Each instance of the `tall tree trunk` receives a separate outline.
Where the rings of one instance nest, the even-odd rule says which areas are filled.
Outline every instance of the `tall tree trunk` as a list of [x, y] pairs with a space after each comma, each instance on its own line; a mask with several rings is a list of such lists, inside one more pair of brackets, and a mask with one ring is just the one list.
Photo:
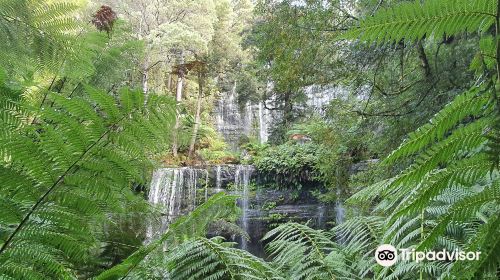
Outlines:
[[203, 96], [203, 74], [201, 70], [198, 74], [198, 94], [196, 111], [195, 116], [195, 121], [191, 138], [188, 154], [188, 155], [192, 159], [195, 148], [196, 140], [200, 124], [201, 124], [201, 107]]
[[170, 91], [172, 90], [172, 75], [169, 73], [167, 77], [166, 86], [167, 90]]
[[180, 57], [178, 73], [176, 93], [176, 118], [173, 132], [172, 147], [172, 153], [174, 157], [178, 157], [178, 136], [180, 124], [180, 113], [181, 115], [180, 108], [180, 104], [182, 100], [182, 95], [184, 80], [185, 73], [184, 72], [184, 67], [183, 54], [181, 53]]
[[147, 103], [148, 93], [148, 70], [144, 69], [142, 75], [142, 90], [144, 94], [145, 98], [144, 101], [145, 105]]
[[148, 90], [149, 92], [148, 84], [148, 80], [149, 62], [149, 58], [145, 58], [142, 71], [142, 89], [144, 96], [144, 105], [146, 105], [148, 100]]
[[284, 122], [285, 126], [288, 126], [292, 121], [293, 114], [292, 113], [293, 107], [291, 100], [291, 92], [289, 91], [285, 93], [284, 100]]

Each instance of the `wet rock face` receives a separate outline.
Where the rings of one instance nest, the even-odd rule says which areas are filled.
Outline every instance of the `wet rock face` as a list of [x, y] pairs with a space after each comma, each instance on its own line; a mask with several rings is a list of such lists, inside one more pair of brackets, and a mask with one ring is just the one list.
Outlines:
[[218, 100], [216, 101], [213, 114], [216, 119], [216, 127], [218, 132], [223, 136], [225, 141], [230, 147], [234, 151], [238, 150], [239, 145], [243, 138], [258, 135], [258, 131], [261, 126], [259, 116], [255, 114], [257, 107], [249, 103], [242, 108], [237, 101], [237, 94], [234, 86], [233, 89], [227, 92], [222, 93]]
[[248, 227], [247, 232], [250, 238], [246, 245], [246, 249], [253, 254], [261, 257], [265, 256], [264, 248], [265, 244], [261, 240], [267, 232], [279, 224], [291, 221], [302, 223], [308, 223], [312, 228], [325, 229], [328, 223], [335, 221], [335, 207], [331, 205], [330, 206], [324, 205], [311, 196], [308, 190], [304, 190], [296, 194], [292, 194], [289, 190], [256, 189], [249, 192], [247, 215], [246, 215]]
[[361, 161], [361, 162], [353, 164], [350, 168], [349, 172], [351, 173], [349, 174], [355, 174], [360, 172], [367, 171], [372, 166], [378, 163], [379, 163], [379, 159], [371, 159], [369, 160]]
[[[238, 167], [242, 165], [225, 164], [225, 165], [210, 166], [206, 168], [208, 169], [210, 185], [215, 187], [219, 186], [223, 189], [228, 189], [229, 185], [235, 182]], [[255, 175], [253, 171], [253, 167], [248, 167], [252, 169], [251, 179], [253, 179]]]
[[238, 104], [238, 95], [236, 91], [236, 84], [232, 89], [221, 94], [214, 104], [214, 110], [212, 114], [215, 118], [217, 131], [222, 135], [225, 141], [233, 151], [237, 151], [241, 143], [250, 137], [254, 137], [262, 143], [267, 142], [268, 136], [268, 128], [273, 117], [271, 116], [272, 112], [266, 109], [263, 103], [248, 102], [243, 105]]
[[239, 243], [240, 247], [258, 256], [264, 256], [262, 238], [267, 232], [278, 224], [289, 221], [306, 223], [315, 228], [325, 228], [329, 222], [335, 222], [335, 205], [323, 205], [312, 196], [309, 189], [293, 192], [289, 190], [282, 190], [262, 188], [255, 184], [258, 174], [253, 166], [243, 165], [217, 165], [219, 166], [171, 168], [160, 169], [155, 172], [151, 185], [149, 195], [149, 201], [163, 208], [163, 216], [161, 225], [156, 227], [150, 227], [147, 236], [151, 238], [163, 232], [174, 218], [193, 210], [195, 206], [200, 204], [213, 194], [222, 191], [229, 193], [240, 195], [238, 203], [242, 210], [242, 216], [238, 223], [243, 230], [249, 235], [250, 239], [234, 238], [229, 234], [226, 238], [231, 239]]

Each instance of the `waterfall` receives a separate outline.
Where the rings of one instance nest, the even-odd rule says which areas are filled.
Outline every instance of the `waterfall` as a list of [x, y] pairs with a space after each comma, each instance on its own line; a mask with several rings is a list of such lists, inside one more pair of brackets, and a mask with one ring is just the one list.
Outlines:
[[216, 167], [216, 188], [215, 190], [217, 193], [222, 191], [221, 186], [221, 176], [222, 166], [218, 165]]
[[263, 102], [260, 102], [259, 105], [258, 109], [259, 119], [259, 139], [261, 144], [266, 143], [268, 139], [268, 127], [267, 129], [268, 120], [266, 112], [264, 106]]
[[326, 217], [326, 209], [325, 205], [318, 205], [317, 212], [317, 228], [321, 229], [325, 227]]
[[251, 101], [247, 101], [245, 107], [245, 116], [243, 126], [244, 124], [243, 130], [245, 134], [245, 135], [250, 136], [252, 133], [253, 116], [252, 107], [252, 106], [250, 102]]
[[344, 222], [345, 218], [345, 209], [343, 205], [343, 203], [341, 199], [341, 189], [337, 187], [336, 195], [335, 210], [335, 220], [337, 225], [338, 225]]
[[[210, 186], [215, 186], [215, 192], [219, 192], [223, 190], [227, 184], [228, 178], [234, 179], [235, 192], [241, 196], [238, 203], [242, 210], [242, 214], [239, 224], [244, 232], [249, 233], [251, 229], [250, 225], [253, 221], [250, 215], [255, 215], [250, 208], [250, 182], [254, 167], [250, 165], [219, 165], [210, 168], [215, 176], [210, 178], [208, 169], [201, 169], [192, 167], [164, 168], [156, 170], [153, 175], [148, 196], [149, 202], [159, 207], [161, 214], [159, 222], [152, 221], [147, 229], [146, 238], [146, 242], [163, 233], [174, 219], [189, 212], [194, 210], [197, 205], [208, 199]], [[246, 237], [242, 237], [241, 242], [241, 248], [247, 250], [251, 247]], [[208, 181], [212, 178], [212, 182]]]
[[338, 198], [335, 204], [335, 209], [336, 217], [335, 215], [336, 225], [341, 224], [344, 222], [345, 218], [345, 209], [341, 200], [339, 199]]
[[255, 137], [259, 137], [260, 143], [266, 143], [268, 136], [268, 125], [270, 117], [262, 102], [257, 103], [247, 100], [243, 107], [238, 104], [238, 94], [236, 91], [236, 85], [234, 84], [231, 90], [222, 93], [215, 103], [213, 114], [215, 117], [217, 131], [224, 139], [232, 151], [238, 151], [241, 138], [242, 136]]
[[217, 130], [220, 132], [222, 132], [224, 128], [224, 112], [225, 114], [224, 105], [224, 101], [222, 98], [217, 101], [217, 107], [216, 105], [217, 111], [216, 118]]
[[188, 177], [189, 175], [187, 182], [186, 180], [187, 188], [188, 191], [187, 196], [188, 200], [187, 201], [187, 205], [188, 211], [193, 211], [196, 206], [196, 192], [197, 178], [196, 173], [197, 173], [195, 169], [188, 168], [187, 171]]
[[[242, 192], [241, 205], [242, 210], [241, 225], [242, 228], [247, 234], [249, 230], [248, 221], [249, 199], [248, 186], [249, 188], [250, 177], [253, 170], [252, 166], [246, 165], [238, 165], [235, 174], [235, 186], [238, 191]], [[247, 241], [246, 237], [241, 237], [241, 249], [246, 250], [247, 248]]]
[[159, 206], [162, 211], [159, 225], [150, 225], [147, 231], [146, 240], [150, 240], [155, 235], [164, 232], [173, 219], [187, 211], [191, 211], [197, 206], [197, 191], [199, 187], [199, 178], [208, 178], [208, 171], [204, 169], [198, 169], [186, 167], [180, 168], [164, 168], [154, 171], [151, 183], [148, 197], [148, 201], [152, 204]]
[[222, 135], [225, 141], [229, 146], [233, 150], [237, 150], [238, 146], [239, 138], [244, 132], [243, 129], [245, 120], [243, 120], [241, 116], [240, 109], [237, 103], [236, 92], [236, 85], [234, 85], [232, 89], [228, 92], [223, 92], [215, 104], [215, 108], [214, 114], [216, 118], [217, 131]]

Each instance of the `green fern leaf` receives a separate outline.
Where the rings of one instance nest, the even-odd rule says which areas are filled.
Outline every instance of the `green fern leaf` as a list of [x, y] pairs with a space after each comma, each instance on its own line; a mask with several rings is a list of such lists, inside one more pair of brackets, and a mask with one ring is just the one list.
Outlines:
[[475, 1], [461, 0], [427, 0], [422, 3], [420, 1], [406, 2], [393, 7], [378, 11], [374, 16], [364, 18], [360, 23], [359, 27], [351, 30], [341, 37], [345, 39], [359, 39], [363, 41], [382, 43], [385, 42], [398, 42], [401, 40], [407, 40], [416, 41], [426, 37], [431, 37], [440, 38], [444, 36], [450, 36], [465, 32], [485, 32], [494, 24], [497, 12], [496, 1], [492, 0], [479, 0]]

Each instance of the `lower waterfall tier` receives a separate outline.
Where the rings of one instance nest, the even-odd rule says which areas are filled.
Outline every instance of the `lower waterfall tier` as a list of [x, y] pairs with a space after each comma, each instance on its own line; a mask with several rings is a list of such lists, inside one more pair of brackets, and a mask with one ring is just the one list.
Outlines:
[[280, 189], [270, 189], [257, 185], [258, 172], [250, 165], [216, 165], [218, 166], [196, 167], [162, 168], [155, 171], [152, 180], [148, 198], [151, 203], [156, 205], [162, 210], [161, 222], [149, 226], [147, 234], [147, 240], [164, 232], [173, 219], [191, 211], [198, 205], [204, 202], [209, 196], [222, 191], [228, 193], [240, 195], [239, 204], [242, 209], [242, 215], [237, 224], [248, 234], [249, 240], [226, 232], [212, 232], [211, 234], [223, 235], [227, 238], [238, 242], [240, 248], [244, 249], [258, 256], [264, 256], [263, 247], [261, 240], [265, 233], [278, 224], [289, 221], [308, 222], [310, 226], [317, 228], [325, 228], [327, 223], [338, 221], [343, 218], [342, 204], [332, 205], [325, 205], [321, 203], [312, 195], [308, 189], [303, 189], [299, 191], [291, 191], [284, 188]]

